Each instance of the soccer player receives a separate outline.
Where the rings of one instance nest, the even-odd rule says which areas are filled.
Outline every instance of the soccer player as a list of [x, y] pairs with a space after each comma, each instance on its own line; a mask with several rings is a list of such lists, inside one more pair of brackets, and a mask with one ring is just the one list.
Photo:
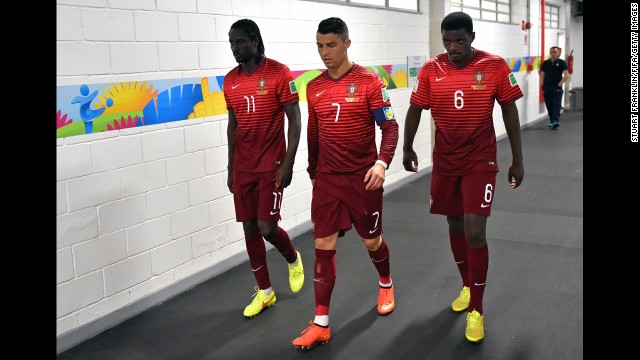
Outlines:
[[[233, 194], [237, 222], [242, 222], [249, 262], [258, 285], [255, 289], [254, 299], [244, 310], [244, 316], [251, 317], [258, 315], [263, 310], [276, 304], [276, 295], [271, 284], [266, 259], [266, 248], [263, 239], [274, 245], [288, 263], [290, 289], [295, 293], [299, 292], [305, 282], [301, 255], [294, 247], [286, 231], [278, 226], [284, 189], [291, 184], [294, 161], [300, 137], [301, 123], [298, 92], [288, 67], [272, 59], [265, 57], [265, 48], [257, 23], [247, 18], [233, 23], [228, 34], [232, 53], [239, 65], [231, 70], [224, 78], [223, 91], [228, 111], [228, 173], [227, 186]], [[285, 143], [284, 132], [284, 113], [288, 117], [288, 148]]]
[[[380, 315], [389, 314], [395, 308], [394, 289], [390, 273], [389, 249], [382, 235], [382, 223], [383, 187], [385, 172], [392, 160], [398, 140], [398, 128], [385, 85], [378, 75], [349, 60], [347, 51], [351, 43], [347, 26], [343, 20], [332, 17], [319, 22], [316, 38], [318, 52], [327, 70], [309, 82], [307, 88], [308, 114], [308, 171], [313, 187], [311, 214], [316, 253], [314, 270], [315, 318], [299, 337], [291, 341], [295, 347], [308, 349], [317, 342], [326, 343], [331, 337], [329, 325], [329, 311], [330, 301], [336, 278], [336, 251], [337, 239], [350, 229], [353, 224], [379, 276], [377, 310]], [[379, 154], [376, 147], [375, 136], [376, 124], [381, 128], [382, 136]]]
[[430, 213], [445, 215], [449, 226], [450, 245], [462, 279], [462, 290], [451, 306], [455, 312], [467, 311], [466, 338], [472, 342], [479, 342], [484, 338], [483, 295], [487, 279], [488, 263], [488, 249], [486, 241], [486, 224], [493, 202], [498, 166], [496, 156], [496, 139], [492, 115], [495, 100], [501, 106], [503, 119], [511, 147], [512, 160], [507, 179], [513, 189], [521, 185], [524, 173], [519, 117], [515, 101], [524, 95], [503, 58], [472, 47], [475, 36], [471, 17], [463, 12], [454, 12], [446, 15], [441, 24], [442, 39], [446, 52], [428, 60], [422, 67], [412, 93], [405, 125], [403, 155], [403, 166], [408, 171], [415, 172], [418, 168], [418, 158], [412, 147], [423, 109], [430, 109], [435, 125], [435, 137], [430, 195]]
[[542, 89], [546, 107], [548, 112], [549, 120], [548, 127], [553, 130], [559, 128], [559, 122], [562, 97], [564, 92], [562, 88], [564, 82], [569, 79], [568, 66], [566, 62], [558, 57], [561, 55], [562, 49], [557, 46], [550, 47], [550, 58], [544, 61], [541, 66], [540, 73], [540, 85]]

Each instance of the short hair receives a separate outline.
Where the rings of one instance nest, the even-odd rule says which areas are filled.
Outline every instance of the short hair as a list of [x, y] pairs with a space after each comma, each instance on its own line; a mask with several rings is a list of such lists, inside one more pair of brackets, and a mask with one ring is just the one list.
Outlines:
[[331, 17], [323, 20], [319, 23], [317, 33], [323, 34], [335, 33], [344, 43], [349, 37], [349, 33], [348, 28], [346, 24], [342, 19], [335, 17]]
[[473, 22], [471, 17], [467, 14], [463, 12], [452, 12], [444, 17], [441, 24], [441, 32], [444, 30], [456, 30], [463, 29], [469, 34], [473, 34]]
[[562, 51], [562, 48], [558, 46], [552, 46], [550, 49], [550, 50], [555, 49], [559, 49], [557, 50]]
[[230, 29], [241, 29], [245, 31], [248, 36], [250, 40], [258, 42], [257, 48], [258, 52], [256, 59], [262, 57], [265, 53], [265, 49], [264, 45], [258, 25], [252, 20], [248, 19], [242, 19], [237, 21], [232, 24]]

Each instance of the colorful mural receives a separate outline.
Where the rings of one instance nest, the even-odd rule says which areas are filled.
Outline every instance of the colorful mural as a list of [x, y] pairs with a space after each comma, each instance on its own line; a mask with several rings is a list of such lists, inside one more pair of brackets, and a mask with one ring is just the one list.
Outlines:
[[[226, 105], [222, 91], [223, 76], [209, 77], [127, 82], [57, 86], [56, 137], [60, 138], [73, 136], [170, 122], [216, 115], [227, 114]], [[408, 84], [407, 64], [365, 66], [371, 71], [379, 75], [388, 89], [405, 88]], [[326, 69], [314, 69], [312, 70], [292, 71], [299, 93], [301, 102], [306, 102], [306, 84]], [[539, 57], [505, 58], [513, 72], [526, 71], [527, 64], [532, 64], [534, 69], [539, 68]]]

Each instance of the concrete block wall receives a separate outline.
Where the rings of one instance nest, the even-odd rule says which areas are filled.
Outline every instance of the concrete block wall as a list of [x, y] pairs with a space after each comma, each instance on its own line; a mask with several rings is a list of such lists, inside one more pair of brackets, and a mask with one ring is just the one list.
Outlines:
[[[214, 116], [141, 127], [57, 139], [57, 334], [58, 352], [68, 348], [247, 259], [241, 223], [236, 223], [232, 197], [227, 188], [227, 116]], [[429, 55], [429, 1], [420, 0], [421, 14], [414, 14], [299, 0], [57, 0], [57, 86], [127, 81], [201, 77], [224, 75], [236, 65], [228, 45], [228, 29], [235, 20], [247, 17], [258, 22], [265, 42], [267, 55], [286, 64], [293, 70], [324, 69], [315, 45], [315, 33], [319, 20], [337, 15], [347, 22], [353, 42], [349, 51], [350, 59], [362, 65], [406, 63], [407, 55]], [[304, 101], [301, 106], [303, 128], [291, 185], [285, 190], [281, 225], [294, 237], [310, 230], [311, 185], [308, 177], [306, 136], [307, 108]], [[474, 21], [477, 33], [476, 47], [507, 57], [534, 55], [515, 38], [516, 26]], [[517, 102], [522, 125], [538, 120], [544, 113], [538, 107], [538, 75], [519, 71], [516, 76], [526, 96]], [[421, 171], [430, 171], [432, 130], [429, 111], [424, 111], [414, 146], [419, 156]], [[391, 191], [413, 178], [402, 167], [402, 139], [401, 135], [394, 160], [387, 172], [386, 190]], [[411, 89], [403, 88], [389, 91], [402, 136]], [[497, 135], [503, 138], [505, 131], [497, 105], [494, 114]], [[150, 56], [138, 57], [141, 49]]]

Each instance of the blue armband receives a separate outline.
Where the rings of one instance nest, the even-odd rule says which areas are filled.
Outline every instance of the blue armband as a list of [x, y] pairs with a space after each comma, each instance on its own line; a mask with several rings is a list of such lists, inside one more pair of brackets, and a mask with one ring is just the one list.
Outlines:
[[380, 126], [386, 122], [391, 121], [395, 121], [395, 117], [391, 106], [387, 106], [389, 107], [384, 107], [374, 110], [373, 112], [375, 120], [378, 126]]

